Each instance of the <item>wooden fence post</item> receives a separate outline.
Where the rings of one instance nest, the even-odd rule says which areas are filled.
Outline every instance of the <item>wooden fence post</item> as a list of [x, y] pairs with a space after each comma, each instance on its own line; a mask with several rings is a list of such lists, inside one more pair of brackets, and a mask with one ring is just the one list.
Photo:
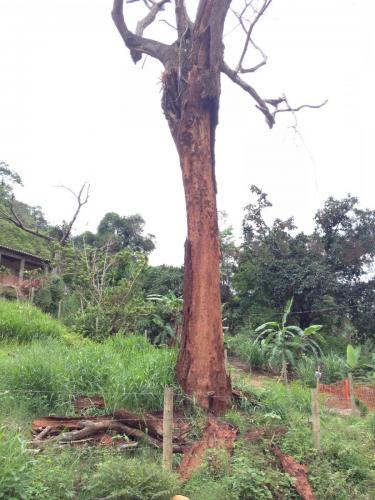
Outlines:
[[167, 386], [164, 391], [164, 401], [163, 424], [163, 469], [170, 471], [172, 470], [173, 437], [173, 389]]
[[34, 302], [35, 290], [36, 289], [32, 286], [30, 290], [30, 297], [29, 301], [32, 305]]
[[351, 409], [353, 414], [359, 416], [360, 414], [360, 412], [357, 407], [355, 400], [354, 389], [352, 373], [350, 371], [348, 374], [349, 396], [350, 394]]
[[318, 450], [320, 450], [320, 417], [319, 402], [318, 393], [317, 389], [311, 389], [311, 399], [312, 417], [312, 421], [313, 441], [314, 447]]

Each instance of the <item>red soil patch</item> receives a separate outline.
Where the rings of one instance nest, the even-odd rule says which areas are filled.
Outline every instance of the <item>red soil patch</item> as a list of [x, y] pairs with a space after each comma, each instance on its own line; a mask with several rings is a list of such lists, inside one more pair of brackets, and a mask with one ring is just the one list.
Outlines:
[[315, 500], [312, 490], [307, 478], [308, 472], [307, 466], [298, 462], [292, 457], [288, 455], [283, 454], [279, 448], [274, 446], [270, 449], [276, 456], [280, 461], [283, 470], [295, 479], [294, 485], [302, 500]]
[[230, 425], [230, 424], [218, 421], [215, 417], [209, 416], [208, 422], [203, 432], [202, 439], [198, 442], [195, 443], [185, 451], [181, 462], [179, 471], [181, 480], [184, 481], [188, 480], [192, 474], [203, 462], [205, 450], [214, 448], [227, 450], [230, 454], [233, 450], [233, 446], [239, 430]]

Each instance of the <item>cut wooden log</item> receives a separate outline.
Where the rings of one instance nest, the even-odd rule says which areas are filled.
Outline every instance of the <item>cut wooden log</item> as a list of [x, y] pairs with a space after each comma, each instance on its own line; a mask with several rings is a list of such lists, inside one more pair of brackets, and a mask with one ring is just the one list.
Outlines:
[[299, 463], [292, 457], [288, 455], [283, 454], [279, 448], [275, 446], [271, 446], [271, 450], [279, 460], [284, 471], [296, 480], [294, 484], [296, 490], [300, 496], [302, 500], [315, 500], [311, 487], [308, 481], [308, 467], [304, 464]]
[[[154, 437], [136, 427], [140, 425], [140, 417], [127, 411], [127, 420], [123, 417], [121, 420], [112, 418], [108, 416], [102, 417], [90, 417], [83, 419], [80, 417], [66, 418], [68, 417], [44, 417], [33, 422], [33, 430], [36, 437], [30, 444], [31, 447], [38, 446], [49, 443], [57, 443], [61, 444], [83, 442], [96, 437], [95, 441], [102, 442], [106, 433], [111, 432], [127, 436], [136, 441], [143, 441], [154, 447], [162, 449], [162, 441], [160, 437]], [[173, 452], [182, 452], [184, 441], [173, 444]], [[125, 425], [125, 420], [132, 425]], [[138, 418], [130, 418], [129, 415], [134, 416]], [[120, 415], [124, 417], [126, 411]], [[154, 432], [157, 427], [153, 427]], [[49, 435], [49, 439], [44, 439]], [[135, 424], [135, 427], [130, 426]]]

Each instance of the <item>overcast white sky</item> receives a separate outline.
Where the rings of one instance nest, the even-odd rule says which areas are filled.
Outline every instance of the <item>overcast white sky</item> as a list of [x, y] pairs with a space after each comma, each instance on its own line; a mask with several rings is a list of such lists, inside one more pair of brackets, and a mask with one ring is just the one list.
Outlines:
[[[146, 229], [157, 236], [157, 249], [150, 258], [152, 263], [182, 264], [186, 229], [183, 191], [177, 155], [160, 108], [160, 65], [148, 59], [144, 67], [134, 66], [110, 18], [112, 0], [0, 0], [0, 158], [22, 176], [25, 187], [17, 193], [20, 199], [43, 208], [49, 220], [56, 223], [69, 217], [74, 205], [68, 194], [53, 187], [61, 183], [77, 190], [84, 181], [91, 182], [91, 197], [76, 226], [76, 231], [94, 230], [105, 212], [114, 211], [122, 215], [140, 213], [146, 219]], [[373, 0], [274, 0], [267, 14], [256, 29], [255, 38], [269, 57], [268, 64], [249, 79], [263, 97], [277, 97], [286, 92], [293, 106], [308, 102], [314, 104], [329, 99], [327, 106], [320, 110], [304, 110], [298, 116], [298, 129], [303, 139], [291, 128], [293, 117], [281, 116], [276, 127], [270, 131], [248, 95], [223, 77], [223, 88], [216, 148], [219, 209], [227, 211], [231, 222], [239, 232], [244, 207], [249, 201], [249, 186], [254, 183], [268, 193], [273, 204], [270, 216], [283, 218], [293, 215], [299, 228], [308, 232], [312, 227], [312, 216], [328, 196], [343, 197], [349, 192], [359, 197], [363, 206], [375, 209], [375, 155], [374, 151], [375, 81], [375, 39], [373, 25], [375, 6]], [[240, 48], [236, 34], [225, 38], [228, 55], [232, 56]], [[157, 23], [148, 36], [157, 35], [164, 29], [173, 39], [173, 33], [164, 23]], [[134, 14], [138, 6], [126, 5], [127, 11]], [[197, 0], [188, 1], [193, 9]]]

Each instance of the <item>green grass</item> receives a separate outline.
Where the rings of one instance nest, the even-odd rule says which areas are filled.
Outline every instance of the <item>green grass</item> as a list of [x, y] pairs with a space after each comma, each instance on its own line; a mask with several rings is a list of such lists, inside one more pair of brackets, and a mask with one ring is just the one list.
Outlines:
[[125, 337], [117, 336], [100, 344], [91, 342], [72, 347], [55, 339], [38, 340], [25, 345], [9, 344], [2, 347], [0, 361], [0, 397], [4, 406], [9, 407], [13, 405], [12, 401], [17, 401], [20, 406], [25, 405], [32, 414], [53, 412], [68, 413], [72, 411], [71, 405], [72, 397], [78, 395], [102, 395], [105, 399], [108, 411], [118, 408], [153, 410], [162, 408], [164, 387], [175, 383], [174, 372], [176, 352], [170, 349], [155, 348], [142, 337], [138, 336]]
[[41, 311], [36, 307], [24, 302], [7, 301], [0, 299], [0, 342], [9, 342], [26, 343], [36, 339], [59, 338], [74, 342], [78, 337], [69, 332], [67, 328], [59, 322]]
[[168, 500], [181, 489], [175, 474], [163, 471], [161, 467], [160, 455], [147, 448], [142, 448], [130, 456], [119, 453], [112, 449], [84, 447], [79, 448], [49, 449], [34, 457], [27, 452], [25, 438], [19, 434], [9, 434], [0, 430], [0, 499], [29, 500], [63, 500], [67, 499], [88, 500], [105, 498], [131, 500]]
[[[209, 450], [202, 465], [184, 486], [177, 484], [176, 475], [162, 472], [159, 452], [140, 442], [139, 449], [126, 453], [100, 447], [60, 448], [49, 446], [36, 456], [26, 450], [32, 419], [47, 414], [73, 414], [72, 397], [78, 395], [103, 395], [106, 403], [105, 413], [121, 407], [141, 411], [162, 409], [164, 385], [176, 385], [175, 374], [176, 350], [153, 347], [144, 337], [119, 335], [99, 343], [89, 341], [66, 343], [65, 334], [50, 335], [34, 328], [32, 334], [22, 333], [20, 326], [16, 334], [3, 337], [0, 346], [0, 499], [41, 500], [112, 498], [117, 499], [168, 499], [176, 493], [184, 493], [193, 500], [291, 499], [298, 498], [288, 474], [283, 473], [270, 449], [271, 442], [279, 446], [282, 451], [307, 464], [309, 468], [309, 477], [316, 498], [369, 500], [375, 497], [375, 461], [373, 455], [375, 443], [375, 418], [373, 414], [362, 417], [339, 417], [328, 414], [321, 406], [321, 452], [313, 449], [311, 425], [310, 390], [297, 380], [288, 387], [270, 380], [262, 387], [251, 386], [251, 376], [239, 375], [233, 384], [250, 395], [221, 418], [240, 428], [240, 433], [231, 457], [219, 450]], [[199, 439], [207, 417], [203, 412], [193, 407], [189, 416], [193, 426], [189, 437]], [[266, 427], [270, 432], [254, 442], [246, 440], [246, 432]], [[341, 367], [332, 359], [331, 374]], [[41, 313], [43, 320], [57, 323]], [[175, 456], [176, 465], [181, 457]], [[285, 433], [275, 432], [281, 428]], [[310, 370], [309, 366], [300, 369]]]
[[[275, 435], [273, 443], [278, 445], [283, 452], [308, 465], [309, 471], [309, 479], [316, 497], [331, 500], [348, 500], [352, 498], [363, 500], [369, 500], [375, 497], [375, 462], [373, 452], [375, 444], [375, 417], [372, 413], [364, 417], [348, 416], [335, 416], [327, 413], [322, 403], [321, 408], [321, 451], [314, 450], [311, 426], [310, 389], [306, 388], [298, 381], [292, 382], [288, 389], [281, 384], [270, 382], [264, 387], [251, 387], [251, 379], [245, 377], [237, 381], [242, 390], [247, 390], [255, 396], [252, 403], [242, 404], [241, 418], [230, 415], [231, 421], [237, 421], [243, 425], [244, 415], [248, 415], [254, 429], [258, 426], [276, 427], [281, 424], [287, 430], [283, 435]], [[263, 449], [269, 445], [266, 441], [257, 446]]]

